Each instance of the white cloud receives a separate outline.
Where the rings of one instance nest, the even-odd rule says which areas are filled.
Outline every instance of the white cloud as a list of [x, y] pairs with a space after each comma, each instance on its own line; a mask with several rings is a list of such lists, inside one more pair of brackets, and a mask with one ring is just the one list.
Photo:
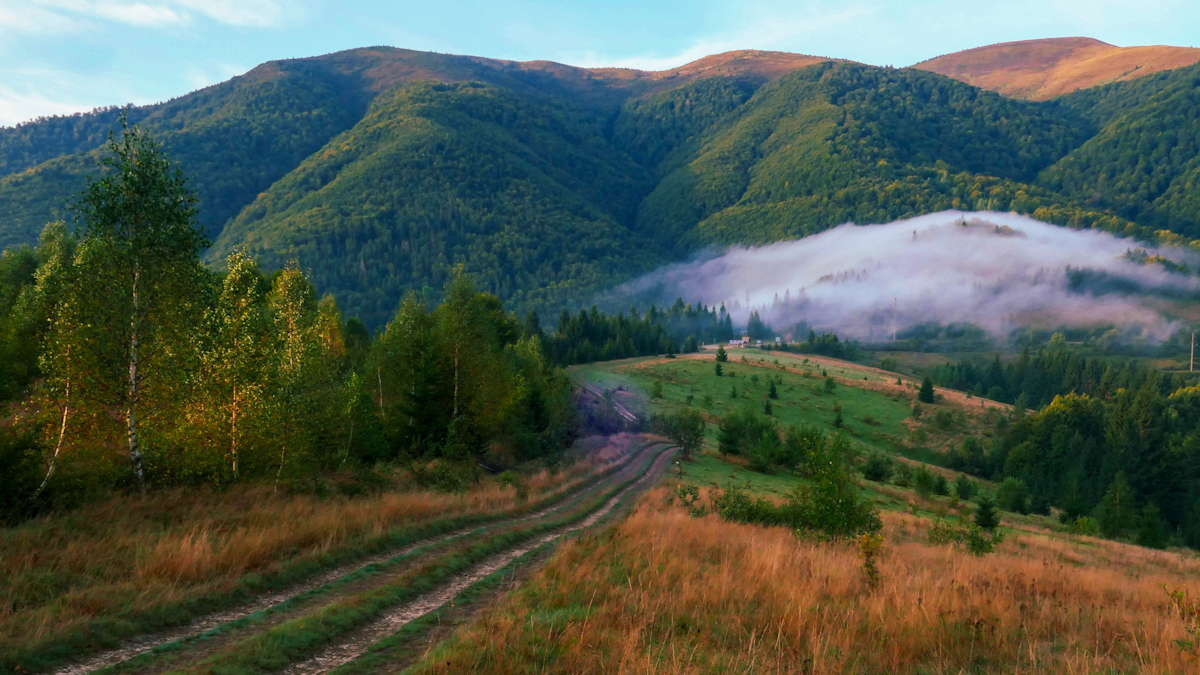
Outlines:
[[96, 107], [95, 104], [52, 98], [36, 92], [22, 92], [0, 85], [0, 126], [12, 126], [39, 116], [71, 114]]
[[256, 27], [269, 27], [277, 24], [283, 16], [282, 8], [278, 0], [176, 0], [181, 7], [200, 13], [218, 22], [230, 25]]
[[79, 31], [84, 28], [89, 20], [98, 20], [144, 28], [161, 28], [188, 24], [200, 16], [226, 25], [256, 27], [269, 27], [279, 24], [284, 14], [280, 0], [0, 0], [0, 31], [40, 34], [60, 34]]

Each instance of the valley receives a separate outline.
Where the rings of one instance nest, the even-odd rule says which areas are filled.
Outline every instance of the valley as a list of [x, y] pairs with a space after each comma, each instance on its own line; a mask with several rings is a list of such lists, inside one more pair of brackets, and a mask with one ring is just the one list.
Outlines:
[[442, 673], [1194, 673], [1200, 649], [1200, 376], [1194, 370], [1200, 275], [1200, 49], [1168, 46], [1120, 47], [1087, 37], [988, 44], [898, 68], [782, 51], [730, 50], [657, 70], [499, 59], [377, 46], [270, 62], [163, 102], [36, 119], [0, 130], [0, 636], [0, 675], [363, 675]]

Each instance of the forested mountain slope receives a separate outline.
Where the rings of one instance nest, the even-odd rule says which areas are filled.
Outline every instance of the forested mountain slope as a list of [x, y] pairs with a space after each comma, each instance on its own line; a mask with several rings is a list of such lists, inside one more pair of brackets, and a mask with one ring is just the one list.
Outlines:
[[293, 257], [313, 273], [317, 287], [332, 291], [370, 323], [388, 316], [405, 290], [442, 285], [456, 263], [464, 261], [486, 286], [518, 303], [579, 302], [628, 274], [647, 271], [660, 260], [647, 241], [626, 228], [649, 181], [647, 173], [607, 141], [602, 121], [582, 107], [556, 98], [531, 98], [485, 84], [435, 84], [425, 82], [399, 87], [379, 97], [366, 117], [265, 192], [224, 231], [209, 254], [216, 264], [238, 246], [245, 246], [269, 267], [281, 266]]
[[[1154, 239], [1161, 228], [1193, 238], [1200, 234], [1200, 205], [1194, 196], [1200, 64], [1090, 89], [1047, 102], [1016, 100], [918, 68], [890, 69], [777, 52], [734, 51], [661, 72], [567, 66], [549, 62], [514, 62], [385, 48], [367, 48], [307, 59], [267, 63], [238, 78], [162, 104], [129, 110], [130, 119], [153, 133], [191, 180], [200, 197], [201, 220], [214, 244], [206, 259], [218, 268], [230, 252], [245, 245], [269, 267], [295, 259], [351, 313], [377, 325], [407, 289], [439, 288], [458, 263], [517, 310], [586, 304], [597, 291], [710, 245], [761, 244], [811, 234], [844, 222], [881, 222], [950, 208], [1012, 210], [1056, 223]], [[45, 222], [65, 216], [68, 198], [79, 189], [117, 112], [105, 110], [0, 129], [0, 247], [32, 242]]]

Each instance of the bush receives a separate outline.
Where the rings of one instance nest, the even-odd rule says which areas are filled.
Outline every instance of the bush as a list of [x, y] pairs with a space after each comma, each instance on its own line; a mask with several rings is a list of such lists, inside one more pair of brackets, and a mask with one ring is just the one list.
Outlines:
[[976, 492], [976, 485], [964, 474], [959, 474], [955, 483], [955, 489], [957, 497], [964, 501], [970, 500]]
[[915, 491], [923, 498], [927, 498], [934, 492], [936, 481], [934, 474], [925, 466], [921, 466], [914, 472], [912, 481]]
[[996, 498], [997, 504], [1001, 509], [1026, 515], [1029, 511], [1029, 499], [1028, 490], [1023, 481], [1014, 477], [1008, 477], [1002, 482], [997, 491]]
[[981, 556], [994, 551], [996, 546], [1003, 542], [1005, 535], [1001, 532], [994, 532], [989, 536], [979, 525], [963, 525], [955, 526], [942, 520], [938, 520], [930, 526], [928, 534], [929, 542], [935, 545], [951, 544], [963, 546], [968, 553], [977, 556]]
[[894, 464], [892, 459], [880, 453], [872, 453], [868, 458], [862, 469], [863, 474], [866, 479], [878, 482], [884, 482], [888, 481], [892, 474]]
[[37, 511], [37, 505], [32, 500], [43, 478], [41, 467], [41, 452], [33, 432], [10, 432], [6, 437], [0, 438], [0, 523], [14, 524], [31, 516]]
[[950, 492], [948, 482], [944, 475], [939, 473], [935, 477], [933, 488], [934, 493], [940, 496], [948, 496]]
[[836, 539], [881, 530], [882, 523], [871, 502], [863, 498], [851, 479], [846, 462], [840, 459], [851, 455], [844, 438], [836, 436], [823, 442], [825, 456], [834, 459], [818, 463], [810, 483], [798, 485], [789, 496], [787, 503], [778, 507], [768, 500], [750, 497], [742, 489], [734, 487], [715, 493], [712, 499], [713, 510], [728, 521], [787, 527]]
[[528, 498], [529, 492], [528, 484], [520, 474], [510, 470], [499, 474], [496, 478], [500, 485], [510, 486], [515, 489], [518, 502], [523, 502]]
[[465, 492], [468, 488], [478, 477], [479, 467], [472, 462], [453, 462], [445, 460], [438, 460], [428, 464], [414, 462], [412, 469], [418, 483], [423, 486], [450, 493]]
[[913, 404], [912, 409], [912, 419], [920, 419], [923, 412], [923, 407], [918, 402]]
[[1095, 518], [1087, 516], [1079, 516], [1068, 524], [1069, 531], [1074, 534], [1098, 537], [1101, 532], [1099, 524]]
[[955, 420], [951, 412], [947, 410], [940, 410], [935, 413], [933, 420], [934, 427], [944, 430], [952, 429], [955, 425]]

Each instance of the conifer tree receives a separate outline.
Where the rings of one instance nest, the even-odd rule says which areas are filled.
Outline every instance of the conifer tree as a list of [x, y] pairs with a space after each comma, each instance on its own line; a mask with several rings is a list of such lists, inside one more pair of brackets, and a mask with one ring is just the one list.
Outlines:
[[716, 354], [716, 361], [719, 363], [723, 363], [727, 362], [728, 358], [727, 353], [723, 345], [718, 347]]
[[1113, 538], [1125, 536], [1131, 533], [1137, 525], [1137, 511], [1134, 504], [1134, 495], [1124, 472], [1118, 472], [1111, 483], [1096, 510], [1096, 516], [1102, 533], [1107, 537]]
[[933, 383], [931, 377], [925, 375], [922, 384], [918, 393], [918, 400], [923, 403], [930, 404], [935, 403], [935, 392]]
[[989, 494], [985, 493], [980, 497], [974, 517], [975, 524], [981, 528], [988, 530], [993, 530], [999, 525], [1000, 521], [998, 515], [994, 498]]

